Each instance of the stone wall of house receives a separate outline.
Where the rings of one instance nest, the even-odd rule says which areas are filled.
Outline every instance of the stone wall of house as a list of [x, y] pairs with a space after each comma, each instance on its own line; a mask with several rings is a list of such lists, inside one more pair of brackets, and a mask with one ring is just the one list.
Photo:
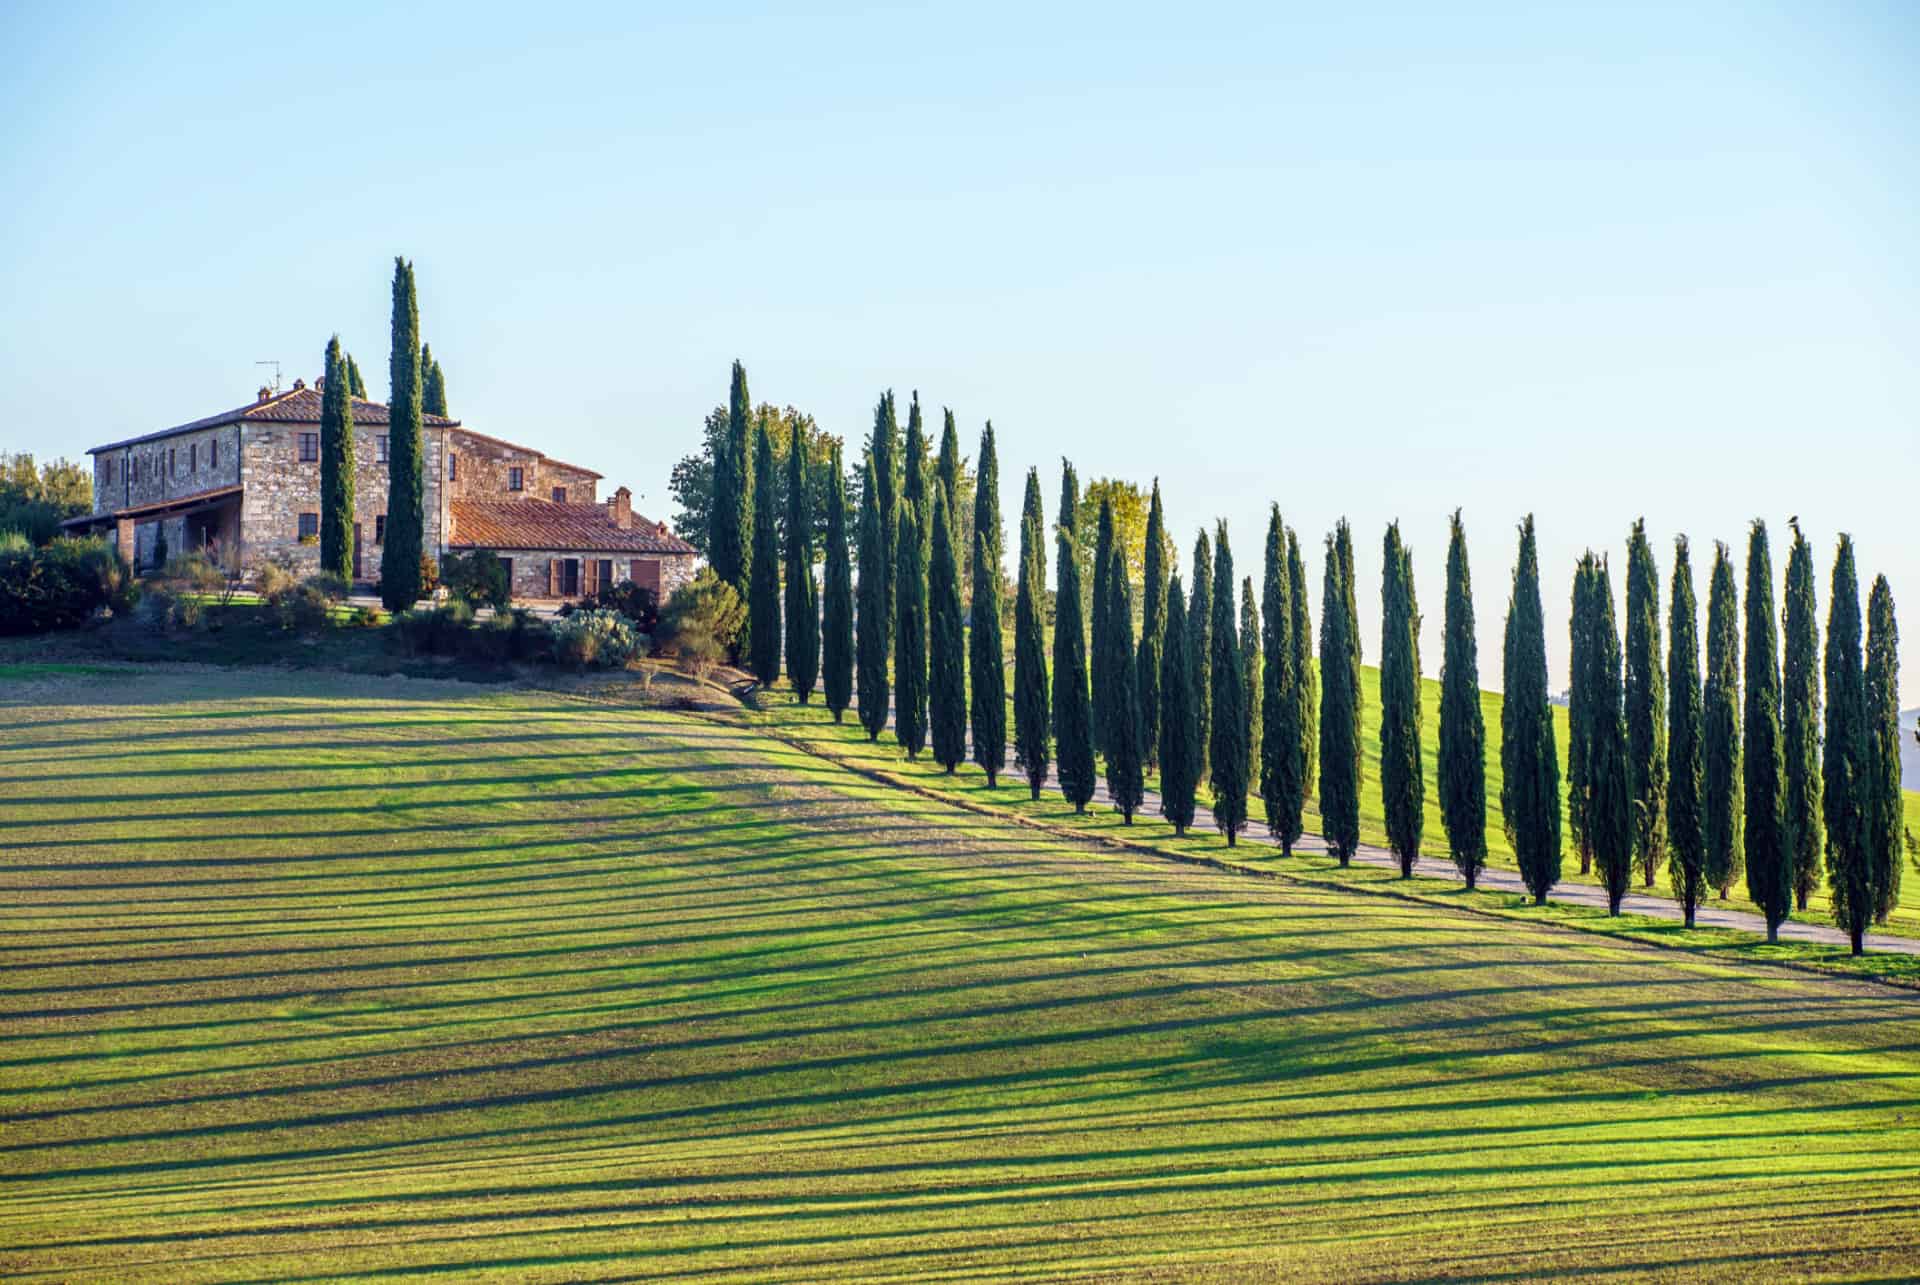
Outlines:
[[678, 588], [690, 582], [694, 576], [696, 555], [668, 554], [604, 553], [561, 550], [515, 550], [498, 553], [501, 560], [510, 562], [511, 592], [515, 601], [546, 600], [567, 596], [564, 591], [556, 592], [549, 585], [563, 585], [564, 573], [549, 577], [552, 564], [573, 560], [579, 563], [579, 595], [592, 592], [599, 568], [588, 564], [610, 563], [614, 583], [632, 578], [645, 579], [645, 568], [633, 564], [658, 563], [662, 602]]
[[155, 503], [237, 484], [240, 480], [239, 429], [233, 424], [188, 432], [93, 455], [95, 514]]
[[[453, 460], [445, 490], [447, 500], [536, 498], [551, 501], [555, 487], [566, 489], [568, 503], [597, 503], [597, 477], [586, 471], [547, 458], [539, 453], [459, 429], [447, 429], [448, 451]], [[517, 467], [521, 473], [519, 490], [513, 489], [511, 471]]]
[[[285, 561], [302, 575], [318, 571], [319, 559], [318, 535], [305, 542], [300, 537], [300, 515], [313, 514], [316, 531], [321, 507], [319, 462], [299, 460], [300, 434], [320, 432], [318, 424], [252, 423], [246, 425], [239, 473], [243, 491], [242, 525], [245, 560], [250, 567], [271, 559]], [[388, 491], [388, 465], [384, 457], [388, 425], [355, 425], [355, 520], [360, 529], [360, 579], [378, 580]], [[443, 515], [439, 481], [443, 455], [442, 429], [423, 430], [423, 551], [437, 558], [441, 548]]]

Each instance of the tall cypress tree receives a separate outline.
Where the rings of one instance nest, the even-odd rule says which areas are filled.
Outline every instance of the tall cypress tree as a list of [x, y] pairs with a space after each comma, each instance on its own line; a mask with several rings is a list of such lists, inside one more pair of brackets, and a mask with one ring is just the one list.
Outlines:
[[981, 434], [974, 500], [972, 548], [968, 549], [970, 713], [973, 760], [986, 772], [990, 789], [995, 786], [1007, 756], [1006, 680], [1003, 632], [1003, 553], [996, 442], [990, 420]]
[[959, 563], [954, 551], [952, 530], [944, 486], [933, 487], [933, 530], [930, 561], [927, 572], [928, 614], [929, 721], [934, 758], [951, 774], [967, 756], [966, 642], [959, 579]]
[[1212, 716], [1211, 720], [1210, 775], [1213, 797], [1212, 810], [1216, 823], [1231, 848], [1247, 820], [1249, 728], [1245, 696], [1246, 675], [1240, 654], [1235, 602], [1233, 561], [1225, 522], [1216, 524], [1211, 641]]
[[1130, 588], [1122, 553], [1116, 548], [1109, 552], [1110, 567], [1104, 579], [1110, 599], [1104, 614], [1112, 655], [1108, 669], [1113, 674], [1114, 691], [1112, 696], [1106, 753], [1106, 771], [1110, 800], [1122, 812], [1123, 823], [1129, 825], [1143, 798], [1143, 758], [1137, 691]]
[[788, 462], [784, 615], [786, 631], [785, 659], [789, 680], [803, 705], [808, 701], [819, 673], [821, 623], [813, 578], [813, 528], [806, 448], [798, 416], [792, 422]]
[[1794, 884], [1798, 909], [1805, 911], [1810, 894], [1819, 886], [1824, 837], [1821, 809], [1820, 746], [1821, 703], [1817, 607], [1812, 549], [1796, 525], [1787, 568], [1784, 612], [1782, 721], [1786, 827], [1793, 844]]
[[970, 538], [963, 524], [963, 514], [959, 504], [962, 464], [954, 415], [951, 409], [943, 408], [943, 432], [934, 470], [934, 478], [944, 493], [948, 520], [952, 530], [956, 559], [956, 581], [959, 585], [963, 604], [968, 600], [968, 582], [959, 577], [970, 569], [967, 565], [971, 559]]
[[1077, 538], [1073, 517], [1078, 505], [1077, 477], [1071, 464], [1064, 462], [1060, 521], [1058, 527], [1052, 696], [1058, 775], [1063, 794], [1082, 813], [1093, 794], [1096, 780], [1085, 624], [1083, 616]]
[[1485, 724], [1478, 683], [1477, 643], [1468, 555], [1460, 509], [1454, 510], [1450, 523], [1438, 755], [1438, 790], [1451, 859], [1471, 890], [1486, 862]]
[[1608, 895], [1610, 914], [1617, 915], [1631, 881], [1634, 863], [1632, 815], [1627, 736], [1623, 703], [1623, 663], [1608, 567], [1603, 560], [1595, 566], [1591, 608], [1586, 617], [1591, 634], [1588, 647], [1590, 657], [1588, 711], [1591, 722], [1589, 747], [1591, 786], [1587, 814], [1588, 834], [1596, 865]]
[[1188, 606], [1189, 660], [1194, 669], [1192, 679], [1196, 726], [1196, 738], [1200, 753], [1198, 782], [1210, 781], [1212, 684], [1211, 679], [1212, 648], [1211, 639], [1213, 612], [1213, 572], [1211, 548], [1204, 528], [1197, 535], [1192, 558], [1192, 584]]
[[1319, 745], [1318, 716], [1320, 695], [1318, 667], [1315, 657], [1315, 638], [1311, 620], [1308, 583], [1296, 532], [1290, 526], [1287, 530], [1287, 564], [1289, 591], [1292, 605], [1296, 716], [1300, 730], [1303, 796], [1317, 778]]
[[1740, 730], [1740, 627], [1733, 569], [1726, 544], [1717, 542], [1708, 606], [1707, 665], [1704, 690], [1703, 757], [1705, 786], [1704, 797], [1708, 883], [1723, 899], [1743, 870], [1741, 737]]
[[[893, 583], [899, 495], [899, 434], [893, 393], [889, 389], [877, 402], [869, 451], [872, 480], [875, 490], [878, 521], [881, 539], [879, 577], [875, 587], [883, 654], [890, 650], [894, 628], [895, 598]], [[867, 568], [862, 564], [863, 583]]]
[[1593, 621], [1598, 562], [1590, 549], [1579, 561], [1573, 583], [1569, 630], [1570, 652], [1570, 684], [1568, 692], [1569, 749], [1566, 774], [1568, 827], [1579, 857], [1581, 874], [1592, 870], [1592, 846], [1585, 820], [1593, 789], [1591, 767], [1594, 726], [1588, 707], [1594, 689], [1592, 644], [1595, 636]]
[[1688, 543], [1683, 535], [1677, 539], [1670, 594], [1668, 684], [1668, 760], [1667, 833], [1670, 880], [1676, 900], [1681, 903], [1686, 927], [1694, 927], [1696, 910], [1707, 894], [1707, 853], [1704, 805], [1704, 716], [1697, 607]]
[[1191, 636], [1180, 578], [1176, 570], [1170, 577], [1161, 658], [1161, 689], [1163, 705], [1159, 747], [1162, 814], [1182, 837], [1194, 818], [1199, 766], [1197, 731], [1192, 688], [1193, 668], [1189, 654]]
[[1359, 761], [1352, 748], [1358, 735], [1351, 686], [1355, 676], [1348, 634], [1354, 625], [1346, 607], [1349, 599], [1343, 580], [1344, 568], [1336, 534], [1326, 539], [1320, 645], [1319, 796], [1323, 827], [1329, 847], [1343, 867], [1348, 865], [1358, 842], [1359, 790]]
[[1243, 675], [1243, 704], [1248, 729], [1247, 770], [1249, 796], [1256, 790], [1263, 737], [1263, 663], [1259, 616], [1250, 575], [1241, 581], [1239, 649]]
[[1141, 633], [1137, 658], [1136, 696], [1139, 709], [1144, 766], [1148, 770], [1157, 770], [1159, 761], [1160, 689], [1159, 678], [1166, 609], [1165, 525], [1158, 478], [1153, 484], [1145, 537]]
[[1265, 551], [1262, 601], [1263, 647], [1260, 771], [1260, 788], [1269, 832], [1281, 844], [1283, 856], [1289, 856], [1302, 831], [1302, 815], [1306, 786], [1305, 763], [1299, 723], [1299, 679], [1293, 634], [1294, 620], [1286, 533], [1277, 504], [1271, 506]]
[[1666, 794], [1668, 787], [1666, 732], [1666, 689], [1661, 663], [1658, 568], [1646, 535], [1644, 518], [1633, 524], [1630, 540], [1626, 599], [1625, 702], [1629, 757], [1629, 781], [1633, 803], [1634, 852], [1645, 886], [1651, 887], [1666, 847]]
[[1823, 808], [1827, 833], [1827, 870], [1835, 922], [1850, 935], [1853, 955], [1863, 954], [1865, 931], [1874, 918], [1875, 901], [1872, 852], [1868, 834], [1871, 796], [1870, 753], [1871, 746], [1863, 660], [1859, 589], [1851, 537], [1841, 534], [1832, 573], [1824, 663], [1826, 702], [1823, 766]]
[[853, 595], [841, 451], [836, 445], [830, 466], [834, 483], [827, 491], [828, 519], [822, 609], [823, 697], [836, 723], [841, 722], [853, 691]]
[[713, 498], [710, 514], [709, 561], [717, 577], [733, 586], [744, 600], [749, 597], [748, 572], [752, 535], [752, 410], [744, 366], [736, 359], [731, 372], [727, 426], [724, 437], [715, 444]]
[[1048, 776], [1050, 764], [1051, 722], [1045, 631], [1044, 519], [1037, 468], [1028, 471], [1020, 530], [1020, 545], [1015, 614], [1015, 688], [1014, 692], [1015, 762], [1027, 777], [1032, 799], [1037, 800]]
[[891, 700], [888, 659], [890, 646], [889, 601], [891, 574], [886, 565], [890, 543], [881, 536], [881, 495], [875, 463], [870, 455], [865, 466], [860, 509], [858, 611], [855, 623], [858, 715], [870, 741], [875, 740], [888, 721]]
[[1346, 598], [1345, 602], [1351, 671], [1350, 695], [1352, 706], [1353, 751], [1356, 762], [1356, 780], [1363, 772], [1365, 755], [1360, 732], [1364, 725], [1362, 679], [1363, 651], [1357, 604], [1357, 579], [1350, 523], [1343, 518], [1336, 525], [1337, 552], [1342, 562], [1342, 581]]
[[349, 382], [337, 334], [325, 348], [325, 380], [322, 392], [320, 471], [321, 508], [320, 569], [351, 581], [354, 567], [355, 464], [354, 433]]
[[1110, 498], [1103, 495], [1098, 514], [1096, 541], [1092, 564], [1092, 591], [1089, 614], [1089, 634], [1091, 646], [1091, 696], [1095, 751], [1101, 754], [1107, 753], [1107, 735], [1115, 715], [1113, 698], [1116, 676], [1111, 672], [1115, 657], [1109, 634], [1107, 577], [1114, 545], [1113, 511]]
[[1890, 585], [1884, 575], [1878, 575], [1870, 589], [1864, 671], [1864, 833], [1873, 923], [1883, 923], [1898, 904], [1902, 870], [1903, 809], [1898, 698], [1898, 630]]
[[348, 388], [352, 398], [364, 400], [368, 398], [368, 392], [357, 363], [351, 354], [346, 354], [346, 372], [348, 380]]
[[773, 457], [767, 415], [759, 415], [755, 428], [753, 478], [752, 539], [749, 569], [748, 624], [750, 668], [762, 686], [772, 686], [781, 671], [780, 549], [778, 544], [773, 481]]
[[1559, 770], [1548, 687], [1543, 613], [1540, 599], [1537, 545], [1533, 518], [1529, 514], [1522, 525], [1503, 642], [1502, 801], [1505, 828], [1527, 889], [1540, 905], [1559, 878], [1561, 865]]
[[412, 263], [396, 256], [392, 293], [389, 425], [389, 477], [387, 511], [381, 566], [382, 602], [390, 612], [411, 608], [420, 596], [424, 537], [424, 486], [421, 405], [422, 388], [419, 364], [419, 323]]
[[914, 506], [923, 544], [922, 559], [924, 565], [931, 534], [928, 501], [928, 476], [931, 470], [930, 449], [916, 389], [911, 398], [904, 454], [902, 499]]
[[899, 506], [895, 575], [896, 611], [894, 662], [896, 737], [912, 759], [926, 746], [928, 729], [928, 603], [926, 565], [922, 555], [919, 508], [904, 497]]
[[1767, 920], [1769, 942], [1778, 940], [1778, 925], [1792, 913], [1794, 844], [1785, 813], [1785, 774], [1780, 725], [1780, 676], [1769, 539], [1764, 522], [1756, 519], [1751, 526], [1746, 573], [1745, 702], [1744, 712], [1745, 740], [1742, 752], [1747, 890]]
[[438, 361], [432, 356], [430, 345], [422, 345], [421, 366], [423, 374], [423, 390], [422, 407], [425, 413], [443, 417], [448, 416], [444, 373]]
[[1411, 555], [1403, 543], [1397, 521], [1389, 525], [1383, 541], [1383, 627], [1380, 666], [1381, 704], [1381, 786], [1389, 847], [1397, 857], [1403, 879], [1410, 877], [1418, 857], [1424, 819], [1424, 775], [1422, 766], [1420, 680], [1417, 655], [1418, 614], [1412, 577]]

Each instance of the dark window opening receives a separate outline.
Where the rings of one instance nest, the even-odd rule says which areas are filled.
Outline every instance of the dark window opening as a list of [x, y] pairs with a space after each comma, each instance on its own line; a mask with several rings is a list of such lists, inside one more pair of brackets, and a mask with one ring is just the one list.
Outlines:
[[219, 466], [219, 443], [217, 439], [210, 441], [210, 460], [209, 464], [210, 468], [217, 469]]
[[576, 559], [563, 559], [561, 566], [561, 575], [560, 594], [566, 597], [577, 597], [580, 592], [580, 562]]
[[389, 461], [389, 435], [381, 435], [376, 438], [376, 462], [385, 463]]
[[198, 468], [197, 457], [197, 443], [190, 444], [189, 453], [189, 473], [196, 473]]
[[298, 515], [298, 535], [301, 540], [317, 539], [319, 532], [319, 513], [303, 512]]
[[450, 481], [457, 480], [457, 455], [449, 452], [448, 461], [448, 478]]
[[508, 490], [517, 492], [523, 490], [523, 470], [518, 467], [510, 467], [508, 471]]
[[318, 460], [319, 454], [319, 433], [301, 432], [298, 436], [299, 462], [314, 462]]
[[374, 543], [383, 545], [387, 518], [383, 515], [375, 515], [375, 526]]
[[555, 503], [567, 503], [567, 489], [564, 487], [554, 487], [552, 490], [552, 501]]

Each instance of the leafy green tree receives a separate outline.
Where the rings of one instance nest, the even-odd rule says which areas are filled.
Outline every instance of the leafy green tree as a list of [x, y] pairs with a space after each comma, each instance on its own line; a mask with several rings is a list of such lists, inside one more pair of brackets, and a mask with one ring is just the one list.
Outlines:
[[1347, 607], [1349, 596], [1343, 583], [1344, 563], [1339, 552], [1337, 535], [1327, 536], [1320, 639], [1321, 703], [1319, 722], [1320, 807], [1327, 844], [1342, 866], [1348, 865], [1358, 844], [1360, 765], [1352, 747], [1358, 735], [1354, 700], [1349, 689], [1357, 677], [1352, 662], [1353, 651], [1347, 635], [1355, 625]]
[[1704, 795], [1708, 883], [1724, 899], [1733, 883], [1740, 878], [1744, 864], [1740, 712], [1740, 645], [1737, 594], [1729, 552], [1724, 543], [1717, 543], [1709, 597], [1703, 733]]
[[807, 456], [797, 423], [792, 426], [788, 459], [784, 618], [786, 630], [785, 658], [789, 679], [802, 704], [807, 703], [818, 676], [820, 656], [820, 617], [813, 578], [813, 520], [810, 510], [810, 489], [806, 482]]
[[1525, 885], [1537, 903], [1542, 905], [1561, 872], [1559, 770], [1547, 681], [1544, 623], [1540, 597], [1537, 546], [1533, 517], [1529, 514], [1520, 528], [1520, 540], [1503, 640], [1502, 803], [1505, 825]]
[[1014, 708], [1016, 764], [1027, 776], [1032, 798], [1038, 800], [1050, 768], [1051, 722], [1044, 614], [1045, 582], [1043, 554], [1044, 522], [1038, 472], [1030, 468], [1027, 478], [1021, 528], [1015, 619], [1015, 679]]
[[1053, 717], [1059, 781], [1064, 795], [1081, 813], [1092, 796], [1096, 782], [1085, 622], [1081, 614], [1080, 569], [1076, 530], [1071, 520], [1078, 510], [1077, 477], [1071, 464], [1063, 461], [1061, 520], [1058, 531], [1056, 607], [1053, 646]]
[[1293, 616], [1293, 641], [1295, 661], [1297, 718], [1300, 731], [1303, 796], [1317, 778], [1319, 745], [1318, 714], [1320, 692], [1318, 668], [1315, 656], [1315, 637], [1311, 620], [1308, 583], [1296, 533], [1290, 526], [1287, 530], [1287, 573]]
[[721, 579], [733, 585], [744, 601], [749, 598], [748, 573], [751, 551], [753, 506], [752, 447], [754, 417], [743, 364], [733, 362], [725, 433], [714, 452], [713, 496], [707, 550], [710, 564]]
[[346, 370], [348, 381], [348, 388], [352, 398], [364, 400], [368, 398], [369, 394], [358, 366], [352, 355], [348, 354], [346, 358]]
[[969, 650], [971, 743], [974, 761], [987, 773], [989, 790], [995, 787], [1007, 753], [1006, 689], [998, 576], [989, 545], [990, 537], [984, 525], [975, 524], [974, 564], [990, 569], [976, 583], [968, 641]]
[[881, 534], [881, 494], [874, 463], [870, 455], [865, 465], [860, 512], [858, 564], [858, 611], [855, 623], [858, 715], [870, 741], [876, 740], [887, 722], [890, 710], [888, 594], [891, 577], [887, 562], [891, 545]]
[[[1095, 531], [1102, 506], [1110, 506], [1112, 511], [1112, 546], [1121, 549], [1130, 584], [1144, 584], [1145, 528], [1149, 511], [1149, 493], [1133, 481], [1105, 476], [1082, 485], [1075, 529], [1080, 538], [1082, 582], [1091, 587], [1097, 565], [1095, 542], [1088, 537]], [[1162, 550], [1163, 564], [1171, 554], [1171, 548]], [[1091, 616], [1092, 592], [1087, 607]]]
[[1396, 855], [1403, 878], [1410, 878], [1418, 858], [1424, 819], [1424, 779], [1421, 743], [1421, 703], [1417, 637], [1419, 621], [1410, 555], [1396, 522], [1389, 525], [1383, 543], [1383, 624], [1380, 677], [1381, 693], [1381, 786], [1389, 847]]
[[1115, 714], [1114, 696], [1116, 677], [1111, 671], [1116, 662], [1107, 613], [1109, 605], [1107, 578], [1114, 549], [1113, 514], [1110, 502], [1103, 502], [1097, 512], [1097, 533], [1092, 567], [1093, 585], [1090, 605], [1091, 695], [1095, 752], [1101, 754], [1107, 753], [1107, 739]]
[[335, 334], [325, 349], [325, 378], [322, 390], [320, 472], [321, 508], [320, 569], [351, 581], [354, 569], [355, 461], [354, 432], [349, 385], [339, 340]]
[[1626, 597], [1624, 685], [1635, 858], [1646, 887], [1653, 886], [1658, 865], [1666, 856], [1666, 796], [1668, 785], [1666, 730], [1666, 687], [1661, 662], [1661, 638], [1659, 618], [1659, 570], [1646, 534], [1644, 518], [1635, 521], [1630, 539]]
[[1766, 918], [1769, 942], [1778, 941], [1778, 925], [1790, 915], [1793, 905], [1794, 847], [1785, 812], [1785, 770], [1780, 723], [1781, 685], [1769, 539], [1764, 522], [1756, 519], [1751, 526], [1746, 573], [1745, 702], [1745, 742], [1742, 753], [1746, 879], [1749, 896]]
[[[790, 446], [794, 430], [799, 430], [806, 454], [804, 477], [810, 493], [808, 506], [815, 524], [812, 539], [816, 548], [825, 547], [832, 492], [838, 490], [848, 515], [857, 512], [859, 476], [838, 470], [833, 461], [842, 455], [842, 439], [822, 430], [813, 416], [792, 406], [779, 407], [763, 401], [747, 412], [749, 426], [765, 417], [773, 446], [775, 467], [776, 513], [781, 515], [782, 548], [787, 537], [783, 521], [792, 504], [785, 492]], [[676, 534], [710, 557], [718, 462], [726, 453], [731, 412], [725, 404], [714, 407], [702, 421], [700, 449], [673, 464], [668, 487], [675, 506], [671, 521]], [[855, 529], [850, 516], [849, 534]]]
[[951, 774], [967, 755], [966, 639], [959, 579], [959, 563], [955, 553], [944, 485], [933, 487], [933, 528], [931, 561], [928, 568], [929, 718], [934, 758]]
[[1158, 479], [1153, 485], [1144, 541], [1143, 559], [1142, 624], [1137, 660], [1136, 696], [1139, 709], [1144, 767], [1155, 771], [1158, 766], [1160, 703], [1159, 673], [1166, 614], [1166, 561], [1167, 541]]
[[772, 449], [768, 420], [762, 417], [755, 427], [753, 476], [765, 483], [754, 487], [752, 510], [752, 540], [749, 564], [748, 629], [750, 667], [762, 686], [771, 686], [779, 677], [781, 665], [780, 552], [777, 538], [774, 502]]
[[1697, 908], [1707, 895], [1707, 848], [1704, 806], [1704, 715], [1697, 606], [1687, 538], [1678, 537], [1670, 593], [1668, 681], [1668, 758], [1667, 833], [1670, 880], [1675, 897], [1682, 905], [1686, 927], [1693, 928]]
[[1136, 685], [1135, 646], [1132, 634], [1132, 610], [1130, 586], [1120, 549], [1109, 551], [1110, 571], [1103, 577], [1110, 600], [1104, 615], [1111, 657], [1108, 667], [1114, 685], [1106, 752], [1106, 771], [1110, 800], [1121, 811], [1124, 824], [1129, 825], [1144, 796], [1143, 751]]
[[1786, 573], [1782, 713], [1783, 760], [1785, 773], [1785, 825], [1793, 845], [1794, 885], [1798, 909], [1805, 911], [1810, 894], [1819, 886], [1824, 844], [1821, 796], [1820, 755], [1821, 690], [1817, 608], [1812, 547], [1796, 525]]
[[1595, 662], [1591, 649], [1595, 635], [1593, 620], [1599, 563], [1589, 549], [1580, 560], [1573, 583], [1569, 630], [1570, 652], [1570, 685], [1568, 691], [1569, 750], [1567, 764], [1567, 823], [1579, 857], [1581, 874], [1592, 870], [1592, 846], [1585, 819], [1594, 786], [1591, 769], [1594, 722], [1588, 707], [1595, 686], [1592, 669]]
[[[854, 609], [851, 564], [844, 492], [836, 485], [829, 493], [822, 610], [823, 696], [837, 724], [850, 703], [853, 687], [853, 629]], [[830, 465], [837, 478], [842, 468], [840, 453], [836, 448]]]
[[390, 612], [411, 608], [421, 595], [424, 534], [424, 489], [421, 404], [422, 386], [418, 357], [420, 342], [414, 274], [411, 263], [396, 256], [392, 295], [388, 504], [381, 567], [382, 602]]
[[1289, 856], [1302, 833], [1306, 782], [1304, 752], [1299, 725], [1299, 688], [1286, 532], [1277, 504], [1271, 506], [1265, 551], [1262, 602], [1263, 646], [1260, 765], [1260, 789], [1269, 831], [1281, 843], [1283, 856]]
[[432, 356], [430, 345], [423, 345], [421, 356], [421, 367], [423, 374], [423, 393], [422, 406], [425, 413], [445, 418], [448, 414], [444, 373], [438, 361]]
[[1246, 699], [1246, 672], [1241, 658], [1235, 606], [1233, 562], [1225, 522], [1216, 524], [1211, 641], [1212, 720], [1211, 725], [1210, 780], [1213, 796], [1212, 809], [1216, 824], [1231, 848], [1247, 821], [1250, 735]]
[[1178, 571], [1170, 576], [1161, 661], [1161, 688], [1163, 704], [1159, 746], [1162, 813], [1181, 837], [1194, 820], [1199, 759], [1192, 687], [1193, 667], [1188, 652], [1192, 640]]
[[1865, 851], [1873, 923], [1883, 923], [1898, 904], [1902, 870], [1903, 809], [1898, 698], [1898, 630], [1890, 584], [1884, 575], [1878, 575], [1870, 591], [1864, 672], [1865, 759], [1863, 777]]
[[1595, 565], [1591, 607], [1587, 615], [1590, 692], [1588, 698], [1591, 790], [1587, 812], [1588, 835], [1597, 867], [1608, 895], [1610, 914], [1619, 915], [1622, 899], [1630, 885], [1634, 867], [1632, 804], [1629, 776], [1628, 744], [1623, 702], [1624, 692], [1622, 650], [1614, 612], [1609, 570], [1604, 560]]
[[1486, 821], [1485, 723], [1478, 682], [1477, 642], [1468, 554], [1460, 509], [1450, 519], [1438, 754], [1438, 785], [1443, 822], [1451, 858], [1471, 890], [1487, 862]]
[[914, 502], [903, 498], [898, 508], [898, 529], [895, 547], [895, 575], [896, 609], [894, 663], [896, 736], [912, 760], [926, 746], [928, 729], [928, 602], [926, 566], [922, 556], [919, 509]]
[[1205, 529], [1197, 534], [1192, 560], [1192, 587], [1188, 604], [1189, 660], [1193, 668], [1192, 682], [1199, 761], [1197, 781], [1210, 781], [1212, 682], [1211, 678], [1213, 606], [1212, 602], [1213, 580], [1212, 552]]

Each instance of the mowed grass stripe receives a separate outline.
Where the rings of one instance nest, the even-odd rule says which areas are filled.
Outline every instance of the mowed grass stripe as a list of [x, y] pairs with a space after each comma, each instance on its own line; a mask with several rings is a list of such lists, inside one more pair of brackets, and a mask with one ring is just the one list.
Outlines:
[[[1896, 1274], [1917, 1258], [1911, 1193], [1920, 1187], [1920, 1028], [1911, 996], [1329, 889], [1230, 877], [1090, 850], [876, 786], [741, 729], [545, 696], [409, 684], [246, 673], [153, 678], [129, 740], [77, 682], [63, 702], [1, 709], [0, 796], [11, 822], [0, 958], [0, 1270], [248, 1280], [438, 1270], [526, 1279], [640, 1275], [695, 1278], [1269, 1274], [1346, 1279], [1597, 1266], [1715, 1276], [1755, 1261]], [[118, 764], [138, 787], [126, 796], [98, 789]]]

